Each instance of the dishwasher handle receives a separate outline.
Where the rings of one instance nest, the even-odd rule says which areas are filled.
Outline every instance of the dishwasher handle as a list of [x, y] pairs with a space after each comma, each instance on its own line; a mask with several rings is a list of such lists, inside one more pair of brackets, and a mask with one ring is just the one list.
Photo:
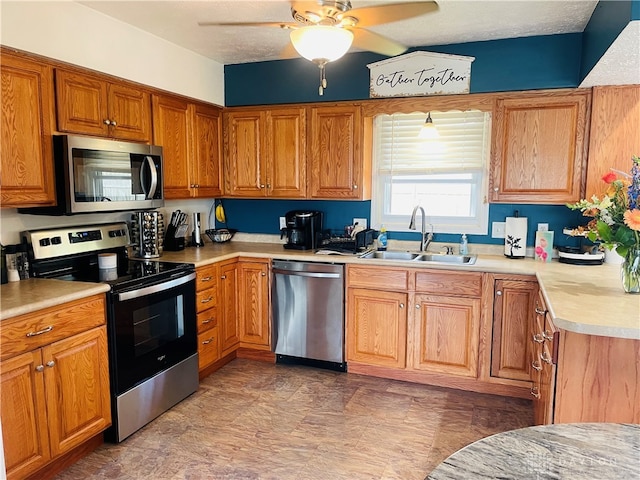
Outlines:
[[274, 274], [281, 274], [286, 275], [306, 277], [319, 278], [341, 278], [342, 274], [338, 273], [330, 273], [314, 272], [294, 271], [286, 270], [275, 268], [273, 268], [272, 271]]

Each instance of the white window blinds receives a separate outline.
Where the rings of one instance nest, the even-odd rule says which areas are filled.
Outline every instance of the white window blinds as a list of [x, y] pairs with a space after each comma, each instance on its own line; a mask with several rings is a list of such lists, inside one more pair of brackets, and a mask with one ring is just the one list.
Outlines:
[[490, 114], [478, 111], [457, 111], [437, 112], [431, 111], [433, 123], [439, 134], [438, 139], [417, 139], [419, 132], [426, 119], [426, 113], [382, 115], [376, 117], [376, 139], [378, 151], [378, 174], [420, 175], [443, 172], [481, 171], [486, 163], [485, 157], [488, 151]]

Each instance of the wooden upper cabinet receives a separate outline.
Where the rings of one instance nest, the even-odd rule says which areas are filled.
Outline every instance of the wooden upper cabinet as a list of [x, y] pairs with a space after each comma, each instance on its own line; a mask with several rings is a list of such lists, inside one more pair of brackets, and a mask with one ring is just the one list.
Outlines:
[[175, 97], [154, 95], [152, 99], [153, 109], [153, 143], [163, 147], [164, 187], [164, 195], [166, 199], [191, 198], [189, 156], [189, 139], [191, 135], [191, 126], [189, 120], [189, 105], [187, 101]]
[[55, 205], [55, 184], [54, 180], [52, 128], [54, 121], [54, 96], [52, 67], [16, 56], [3, 50], [0, 60], [2, 115], [0, 130], [0, 201], [1, 207], [25, 207], [51, 205]]
[[270, 109], [245, 109], [228, 111], [225, 115], [225, 142], [226, 174], [225, 195], [238, 197], [259, 197], [302, 198], [306, 197], [306, 108], [294, 107], [281, 107]]
[[122, 83], [108, 82], [100, 77], [55, 69], [58, 130], [64, 132], [98, 136], [149, 143], [151, 139], [151, 105], [149, 93]]
[[590, 102], [590, 91], [576, 91], [569, 92], [545, 92], [539, 95], [512, 96], [497, 100], [493, 118], [490, 188], [490, 198], [491, 202], [518, 203], [561, 204], [580, 200], [587, 145], [586, 140]]
[[152, 95], [153, 111], [153, 143], [163, 147], [164, 171], [164, 193], [166, 199], [209, 198], [221, 195], [221, 166], [220, 143], [221, 129], [220, 118], [221, 108], [197, 103], [192, 103], [177, 96], [163, 95]]
[[[308, 196], [312, 198], [341, 199], [368, 199], [367, 191], [371, 188], [365, 181], [365, 170], [363, 155], [363, 128], [361, 106], [348, 106], [321, 106], [311, 107], [308, 134], [308, 166], [311, 176], [309, 185]], [[370, 183], [370, 178], [366, 181]]]
[[631, 159], [633, 155], [640, 155], [640, 85], [593, 87], [591, 114], [591, 123], [585, 199], [595, 194], [601, 197], [607, 188], [600, 178], [612, 168], [629, 173], [631, 166]]
[[191, 177], [195, 186], [191, 188], [193, 196], [208, 198], [222, 196], [222, 181], [221, 128], [221, 109], [205, 105], [195, 104], [192, 110], [193, 134], [193, 150], [191, 170]]

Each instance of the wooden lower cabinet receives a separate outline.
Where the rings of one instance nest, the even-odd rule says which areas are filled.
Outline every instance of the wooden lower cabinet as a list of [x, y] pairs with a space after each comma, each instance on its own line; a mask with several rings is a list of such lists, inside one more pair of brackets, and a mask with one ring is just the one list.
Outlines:
[[415, 294], [415, 309], [413, 317], [414, 352], [412, 362], [413, 369], [445, 374], [468, 376], [473, 378], [477, 377], [480, 313], [480, 298], [455, 297]]
[[346, 350], [347, 362], [352, 361], [381, 366], [404, 369], [406, 365], [407, 317], [408, 294], [400, 292], [389, 292], [359, 288], [349, 288], [347, 292], [347, 330], [346, 335], [347, 341]]
[[[77, 447], [106, 429], [111, 423], [111, 417], [106, 327], [104, 323], [104, 299], [95, 297], [84, 306], [84, 300], [72, 302], [68, 308], [72, 312], [85, 311], [87, 315], [101, 316], [103, 325], [83, 331], [83, 317], [74, 317], [73, 328], [81, 332], [75, 334], [46, 343], [46, 334], [66, 329], [69, 316], [65, 307], [56, 307], [44, 310], [41, 316], [30, 314], [6, 320], [1, 334], [3, 351], [0, 366], [0, 395], [5, 464], [8, 479], [24, 478], [34, 473], [51, 461]], [[35, 337], [27, 337], [26, 351], [18, 354], [10, 353], [16, 345], [15, 339], [25, 336], [23, 331], [44, 324], [54, 326], [51, 330]], [[29, 340], [40, 343], [37, 349], [30, 349]]]
[[494, 290], [491, 353], [491, 377], [530, 382], [531, 333], [538, 289], [535, 277], [528, 280], [514, 276], [509, 277], [494, 276]]
[[269, 284], [269, 272], [270, 262], [266, 259], [252, 259], [248, 260], [241, 260], [238, 265], [238, 295], [241, 300], [238, 304], [239, 330], [239, 340], [242, 346], [261, 349], [270, 349]]
[[215, 264], [198, 268], [196, 271], [196, 307], [198, 339], [198, 356], [199, 370], [202, 371], [220, 358], [218, 316], [218, 266]]
[[237, 259], [219, 263], [219, 308], [220, 354], [222, 358], [236, 349], [239, 343], [239, 330], [238, 313], [239, 315], [237, 288], [238, 284], [238, 266]]

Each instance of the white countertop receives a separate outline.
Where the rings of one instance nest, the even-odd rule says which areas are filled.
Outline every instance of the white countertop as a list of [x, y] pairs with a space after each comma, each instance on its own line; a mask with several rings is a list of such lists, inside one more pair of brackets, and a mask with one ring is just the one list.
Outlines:
[[[234, 241], [222, 244], [207, 243], [202, 248], [188, 248], [179, 252], [164, 252], [160, 261], [190, 263], [198, 267], [240, 256], [248, 257], [368, 265], [399, 266], [403, 267], [474, 271], [495, 273], [535, 275], [539, 282], [542, 292], [555, 325], [559, 328], [578, 333], [634, 339], [640, 339], [640, 295], [624, 293], [620, 280], [620, 266], [610, 264], [582, 266], [562, 264], [555, 260], [549, 263], [537, 262], [530, 258], [512, 260], [500, 255], [479, 255], [474, 265], [423, 264], [414, 262], [367, 259], [337, 255], [319, 255], [305, 251], [288, 250], [278, 243], [239, 242]], [[108, 291], [108, 285], [54, 280], [32, 279], [0, 286], [0, 320], [94, 294]]]

